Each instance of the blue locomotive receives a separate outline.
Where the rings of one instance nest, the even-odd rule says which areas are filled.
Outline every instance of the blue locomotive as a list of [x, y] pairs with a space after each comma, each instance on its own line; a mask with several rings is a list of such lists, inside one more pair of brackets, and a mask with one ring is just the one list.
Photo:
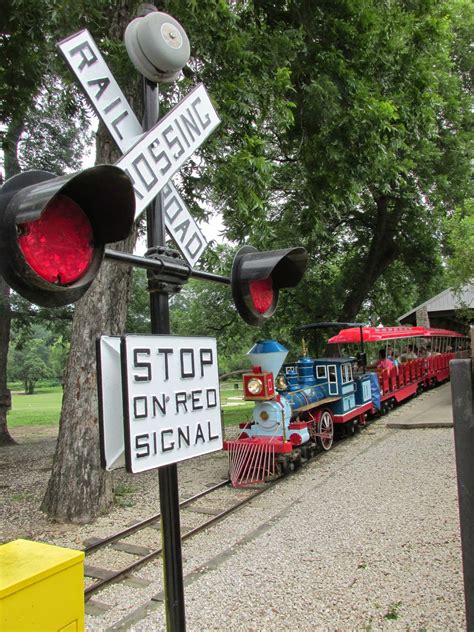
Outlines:
[[333, 442], [335, 424], [341, 424], [352, 433], [357, 425], [366, 423], [366, 414], [373, 411], [371, 388], [372, 374], [353, 375], [352, 364], [356, 358], [328, 358], [314, 359], [304, 355], [294, 364], [284, 364], [288, 351], [275, 340], [257, 342], [248, 353], [254, 371], [243, 376], [244, 398], [255, 402], [251, 421], [240, 425], [241, 431], [239, 439], [225, 442], [224, 449], [229, 451], [230, 475], [233, 486], [240, 486], [260, 482], [270, 477], [284, 472], [300, 464], [301, 460], [310, 456], [318, 446], [324, 450], [329, 450]]

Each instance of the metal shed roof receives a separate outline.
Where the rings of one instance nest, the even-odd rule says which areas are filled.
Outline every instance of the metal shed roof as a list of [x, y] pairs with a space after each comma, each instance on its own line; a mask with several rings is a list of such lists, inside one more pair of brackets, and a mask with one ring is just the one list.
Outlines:
[[419, 310], [423, 308], [429, 313], [438, 312], [447, 312], [456, 310], [465, 305], [472, 308], [474, 307], [474, 284], [466, 284], [459, 292], [455, 292], [451, 287], [421, 304], [399, 317], [398, 321], [402, 323]]

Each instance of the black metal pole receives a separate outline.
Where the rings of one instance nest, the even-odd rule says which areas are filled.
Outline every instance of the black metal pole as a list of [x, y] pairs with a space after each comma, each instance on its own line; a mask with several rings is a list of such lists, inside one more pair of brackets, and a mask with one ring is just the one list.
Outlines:
[[[470, 358], [450, 361], [450, 366], [455, 446], [458, 486], [459, 508], [463, 566], [466, 619], [466, 629], [470, 632], [474, 632], [474, 469], [473, 465], [474, 451], [474, 374], [473, 370], [474, 360]], [[472, 341], [474, 345], [474, 327], [471, 331]]]
[[[164, 581], [165, 604], [167, 627], [168, 632], [184, 632], [186, 628], [182, 562], [177, 464], [160, 467], [158, 471], [159, 481]], [[165, 291], [157, 291], [151, 286], [150, 298], [151, 326], [152, 334], [170, 334], [169, 307], [169, 294]], [[147, 209], [147, 244], [149, 250], [165, 245], [165, 228], [161, 194], [159, 194]], [[144, 131], [147, 131], [156, 124], [159, 114], [159, 92], [158, 85], [144, 78]]]

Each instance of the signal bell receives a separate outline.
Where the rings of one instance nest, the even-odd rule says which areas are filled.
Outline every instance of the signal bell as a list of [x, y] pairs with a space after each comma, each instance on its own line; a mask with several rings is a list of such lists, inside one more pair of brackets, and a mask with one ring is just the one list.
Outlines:
[[188, 63], [190, 56], [190, 47], [189, 40], [182, 26], [176, 19], [165, 13], [154, 10], [144, 16], [136, 18], [128, 25], [124, 35], [125, 45], [129, 56], [136, 69], [148, 79], [153, 82], [167, 83], [175, 81], [183, 67]]
[[18, 174], [7, 181], [0, 190], [0, 273], [11, 288], [30, 301], [45, 307], [62, 306], [76, 301], [86, 292], [99, 270], [103, 257], [105, 244], [122, 240], [130, 234], [134, 222], [135, 202], [133, 187], [129, 178], [120, 168], [110, 165], [100, 165], [75, 174], [57, 177], [45, 171], [30, 171]]
[[245, 322], [254, 326], [260, 326], [275, 313], [279, 290], [283, 288], [294, 287], [300, 282], [307, 267], [308, 258], [306, 250], [300, 247], [272, 251], [260, 252], [252, 246], [245, 246], [236, 253], [232, 268], [231, 282], [233, 299], [238, 312]]

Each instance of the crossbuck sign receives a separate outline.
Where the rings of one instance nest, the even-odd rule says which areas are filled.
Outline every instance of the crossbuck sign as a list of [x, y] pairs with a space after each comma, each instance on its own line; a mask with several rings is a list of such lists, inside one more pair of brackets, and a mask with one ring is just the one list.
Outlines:
[[108, 129], [121, 151], [126, 152], [116, 164], [128, 174], [134, 186], [136, 202], [136, 212], [137, 218], [159, 192], [163, 190], [165, 220], [167, 229], [191, 267], [196, 263], [207, 245], [206, 241], [171, 180], [176, 173], [217, 126], [219, 119], [203, 85], [199, 85], [193, 90], [149, 131], [143, 135], [143, 129], [88, 31], [84, 30], [69, 37], [58, 44], [60, 50], [79, 81], [95, 110]]

